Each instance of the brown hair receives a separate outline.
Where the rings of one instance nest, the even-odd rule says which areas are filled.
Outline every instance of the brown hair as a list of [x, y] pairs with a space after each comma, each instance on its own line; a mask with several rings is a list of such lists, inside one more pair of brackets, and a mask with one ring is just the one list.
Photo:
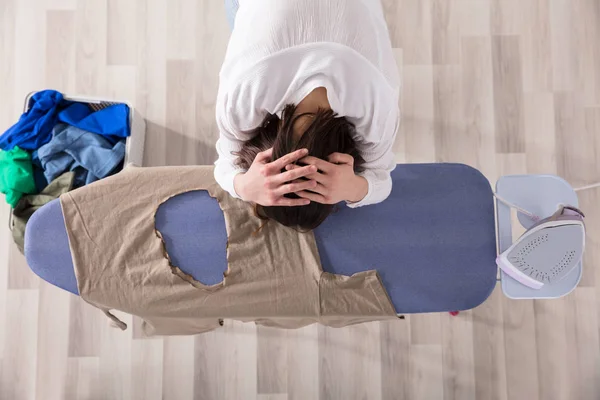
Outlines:
[[[283, 111], [281, 120], [277, 115], [269, 114], [265, 117], [260, 126], [252, 131], [253, 138], [245, 143], [240, 151], [233, 154], [238, 155], [237, 165], [248, 169], [258, 153], [273, 147], [272, 161], [298, 149], [305, 148], [309, 150], [309, 155], [326, 160], [328, 156], [335, 152], [345, 153], [354, 157], [354, 172], [363, 171], [361, 167], [364, 162], [357, 149], [353, 137], [355, 126], [344, 117], [339, 117], [331, 110], [320, 109], [315, 113], [307, 113], [295, 115], [296, 106], [287, 104]], [[284, 225], [306, 231], [312, 230], [321, 224], [334, 210], [334, 205], [323, 204], [312, 202], [308, 205], [287, 207], [267, 206], [256, 205], [255, 212], [258, 217], [265, 220], [272, 219]], [[309, 115], [312, 119], [299, 141], [294, 140], [293, 128], [298, 119]], [[294, 198], [299, 198], [295, 193], [290, 193], [285, 197]]]

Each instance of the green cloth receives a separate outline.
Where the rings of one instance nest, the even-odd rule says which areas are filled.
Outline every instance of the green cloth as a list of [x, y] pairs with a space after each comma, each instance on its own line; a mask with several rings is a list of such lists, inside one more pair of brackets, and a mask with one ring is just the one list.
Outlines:
[[31, 160], [31, 156], [27, 151], [23, 150], [18, 147], [14, 147], [11, 151], [4, 151], [0, 150], [0, 192], [6, 195], [6, 202], [14, 208], [24, 194], [29, 194], [36, 193], [36, 188], [33, 173], [33, 166]]
[[12, 232], [13, 240], [22, 254], [24, 250], [24, 240], [26, 224], [33, 213], [44, 205], [57, 198], [61, 195], [71, 190], [75, 176], [75, 172], [68, 172], [61, 175], [54, 180], [39, 194], [26, 195], [21, 198], [13, 211], [13, 219]]

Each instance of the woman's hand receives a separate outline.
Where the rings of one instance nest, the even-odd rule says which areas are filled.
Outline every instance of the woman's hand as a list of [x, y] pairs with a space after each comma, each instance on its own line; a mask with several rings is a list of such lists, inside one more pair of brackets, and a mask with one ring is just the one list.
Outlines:
[[310, 204], [310, 199], [292, 199], [284, 197], [285, 194], [312, 190], [317, 186], [317, 182], [313, 180], [300, 180], [298, 179], [317, 172], [317, 167], [309, 165], [284, 172], [280, 172], [288, 165], [295, 162], [308, 154], [308, 149], [302, 149], [288, 154], [270, 163], [272, 148], [258, 154], [247, 172], [234, 176], [234, 187], [237, 193], [243, 200], [265, 206], [301, 206]]
[[[324, 204], [335, 204], [341, 201], [357, 202], [362, 200], [368, 194], [368, 183], [366, 179], [360, 176], [355, 175], [354, 170], [354, 158], [348, 154], [338, 153], [334, 153], [329, 156], [327, 161], [310, 156], [301, 159], [299, 163], [316, 166], [319, 171], [305, 176], [307, 178], [315, 181], [319, 184], [315, 187], [295, 193], [299, 196], [305, 199]], [[290, 171], [295, 171], [306, 167], [301, 167], [297, 165], [289, 165], [285, 168]]]

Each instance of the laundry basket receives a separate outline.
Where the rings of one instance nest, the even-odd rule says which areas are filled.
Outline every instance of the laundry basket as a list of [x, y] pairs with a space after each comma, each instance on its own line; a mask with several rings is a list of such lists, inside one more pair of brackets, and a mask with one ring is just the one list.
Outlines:
[[[63, 95], [64, 99], [70, 101], [90, 104], [94, 108], [101, 109], [114, 104], [125, 104], [129, 109], [129, 119], [130, 135], [126, 139], [126, 148], [124, 162], [124, 166], [129, 165], [142, 166], [143, 162], [146, 127], [144, 119], [129, 101], [120, 101], [112, 99], [97, 98], [84, 96], [77, 96]], [[32, 92], [27, 95], [25, 99], [23, 112], [29, 111], [31, 97], [37, 92]], [[9, 226], [12, 230], [12, 211], [9, 215]]]

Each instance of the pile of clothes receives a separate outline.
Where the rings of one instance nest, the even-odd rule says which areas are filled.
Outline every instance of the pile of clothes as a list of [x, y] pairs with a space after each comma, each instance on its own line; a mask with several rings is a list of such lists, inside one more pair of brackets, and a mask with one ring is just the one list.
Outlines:
[[129, 107], [124, 104], [97, 104], [66, 101], [61, 93], [53, 90], [46, 90], [35, 93], [30, 99], [28, 110], [20, 117], [19, 121], [0, 136], [0, 192], [5, 194], [7, 203], [13, 208], [13, 237], [20, 251], [23, 252], [25, 225], [35, 210], [64, 193], [108, 176], [122, 169], [125, 152], [125, 139], [130, 135], [129, 118]]

